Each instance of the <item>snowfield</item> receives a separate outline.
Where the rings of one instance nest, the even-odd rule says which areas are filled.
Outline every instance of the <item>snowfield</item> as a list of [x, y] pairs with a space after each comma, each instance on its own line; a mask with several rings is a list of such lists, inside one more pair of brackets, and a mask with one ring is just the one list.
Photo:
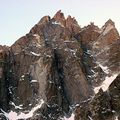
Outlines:
[[41, 108], [41, 107], [44, 102], [42, 99], [39, 104], [33, 108], [32, 108], [30, 112], [26, 114], [21, 112], [20, 114], [17, 113], [13, 111], [11, 111], [8, 113], [7, 113], [2, 110], [1, 110], [8, 119], [11, 120], [25, 119], [31, 118], [33, 116], [34, 112], [40, 108]]
[[115, 74], [109, 77], [107, 76], [103, 82], [100, 86], [94, 88], [94, 92], [97, 93], [98, 93], [100, 88], [104, 89], [103, 90], [103, 91], [107, 91], [107, 90], [112, 82], [115, 80], [118, 75], [119, 74]]

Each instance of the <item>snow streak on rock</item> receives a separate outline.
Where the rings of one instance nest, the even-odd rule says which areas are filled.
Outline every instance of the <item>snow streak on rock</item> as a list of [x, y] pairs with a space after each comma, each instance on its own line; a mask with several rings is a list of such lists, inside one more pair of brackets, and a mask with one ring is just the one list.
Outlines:
[[103, 71], [107, 74], [109, 74], [109, 70], [107, 66], [104, 66], [100, 64], [99, 65]]
[[20, 106], [14, 105], [16, 104], [11, 101], [10, 104], [14, 106], [16, 110], [17, 109], [24, 109]]
[[59, 22], [56, 21], [51, 23], [54, 25], [60, 25], [61, 27], [65, 27]]
[[34, 52], [30, 52], [32, 55], [40, 57], [39, 56], [41, 55]]

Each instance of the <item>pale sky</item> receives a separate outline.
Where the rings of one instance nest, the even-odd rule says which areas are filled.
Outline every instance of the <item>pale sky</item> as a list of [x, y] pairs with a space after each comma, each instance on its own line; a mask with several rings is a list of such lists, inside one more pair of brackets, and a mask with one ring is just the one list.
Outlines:
[[56, 12], [61, 9], [64, 13], [66, 17], [70, 14], [72, 16], [76, 18], [79, 23], [82, 27], [89, 24], [90, 22], [94, 22], [96, 24], [100, 27], [110, 18], [116, 23], [116, 26], [120, 32], [120, 0], [0, 0], [0, 44], [4, 44], [9, 45], [13, 44], [17, 39], [23, 36], [27, 33], [29, 32], [29, 31], [41, 18], [42, 17], [46, 15], [50, 15], [52, 18]]

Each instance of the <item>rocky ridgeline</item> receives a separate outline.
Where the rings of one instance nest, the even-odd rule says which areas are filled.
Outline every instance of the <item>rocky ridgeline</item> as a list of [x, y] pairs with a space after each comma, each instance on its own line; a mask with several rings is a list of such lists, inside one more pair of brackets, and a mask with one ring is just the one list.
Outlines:
[[61, 11], [58, 11], [54, 17], [50, 19], [50, 16], [45, 16], [31, 29], [29, 33], [17, 40], [13, 45], [9, 47], [5, 46], [0, 46], [0, 109], [1, 107], [0, 119], [4, 120], [8, 119], [13, 120], [66, 120], [68, 119], [73, 120], [115, 120], [120, 119], [120, 77], [120, 38], [118, 33], [112, 20], [108, 20], [102, 28], [100, 28], [92, 23], [84, 28], [80, 28], [75, 18], [70, 17], [69, 15], [66, 19]]

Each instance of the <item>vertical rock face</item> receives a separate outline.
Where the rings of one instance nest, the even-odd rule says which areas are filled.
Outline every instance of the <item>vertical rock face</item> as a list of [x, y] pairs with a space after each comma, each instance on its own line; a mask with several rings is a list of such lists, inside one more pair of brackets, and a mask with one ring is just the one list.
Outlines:
[[119, 46], [120, 44], [119, 35], [115, 27], [114, 22], [113, 22], [110, 20], [108, 20], [102, 28], [102, 30], [101, 34], [95, 42], [94, 41], [93, 48], [93, 52], [96, 59], [98, 63], [99, 64], [105, 67], [108, 67], [108, 69], [105, 69], [105, 70], [107, 73], [109, 68], [109, 72], [111, 73], [110, 71], [114, 72], [113, 71], [116, 73], [118, 71], [119, 71], [120, 68], [118, 67], [120, 59], [118, 56], [120, 55], [120, 54], [119, 50], [120, 52]]
[[119, 90], [120, 86], [120, 82], [119, 84], [120, 79], [120, 75], [118, 75], [118, 76], [110, 86], [109, 88], [111, 99], [113, 109], [118, 112], [119, 115], [120, 113], [120, 88]]
[[6, 78], [7, 74], [6, 72], [7, 68], [6, 66], [7, 64], [7, 56], [8, 50], [6, 49], [9, 49], [5, 46], [0, 46], [0, 108], [4, 109], [5, 110], [6, 110], [10, 107], [7, 106], [9, 98], [9, 94], [7, 89], [8, 85], [7, 82], [8, 84], [7, 76]]
[[[36, 120], [58, 120], [65, 119], [69, 118], [71, 114], [76, 116], [74, 118], [76, 120], [99, 120], [103, 119], [107, 120], [111, 120], [119, 116], [119, 81], [117, 75], [119, 74], [120, 66], [120, 62], [119, 35], [112, 20], [108, 20], [105, 24], [101, 29], [96, 26], [92, 23], [86, 27], [80, 28], [76, 20], [69, 15], [66, 19], [61, 11], [58, 11], [52, 19], [48, 16], [43, 17], [30, 31], [29, 33], [19, 39], [10, 47], [0, 46], [0, 105], [1, 111], [0, 118], [4, 120], [4, 117], [15, 120], [19, 119]], [[109, 78], [114, 74], [117, 76], [116, 80], [110, 78], [109, 80], [112, 84], [108, 86], [109, 90], [108, 92], [102, 90], [102, 85]], [[99, 93], [95, 94], [96, 87], [101, 89], [97, 89]], [[114, 95], [118, 95], [117, 98], [113, 97]], [[10, 118], [12, 114], [15, 118]], [[72, 115], [70, 119], [73, 119]], [[74, 114], [72, 113], [74, 110]]]
[[97, 39], [100, 35], [100, 30], [101, 32], [100, 28], [97, 28], [99, 27], [93, 24], [95, 23], [90, 23], [90, 25], [87, 25], [89, 26], [83, 28], [80, 33], [76, 34], [78, 35], [76, 36], [79, 41], [80, 41], [82, 49], [83, 49], [82, 61], [83, 65], [84, 73], [85, 73], [88, 80], [88, 82], [89, 80], [91, 84], [95, 86], [99, 85], [100, 83], [104, 78], [104, 73], [99, 65], [97, 64], [96, 59], [93, 55], [92, 49], [93, 45], [93, 44]]

